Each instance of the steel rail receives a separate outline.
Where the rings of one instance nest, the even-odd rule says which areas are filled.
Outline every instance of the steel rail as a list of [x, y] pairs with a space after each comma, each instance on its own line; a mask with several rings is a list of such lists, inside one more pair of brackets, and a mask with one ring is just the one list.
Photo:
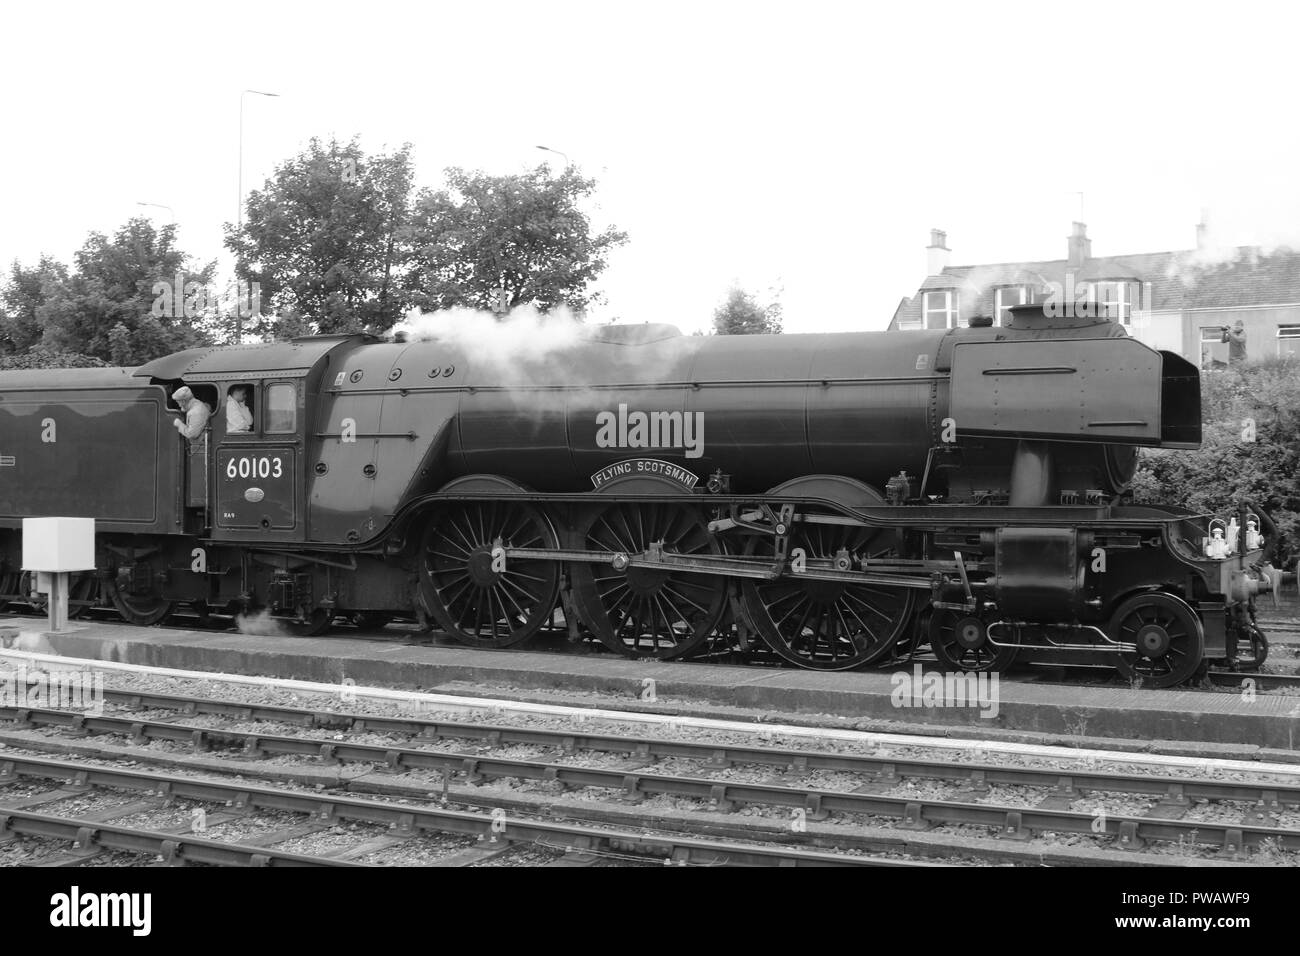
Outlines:
[[51, 779], [80, 786], [94, 786], [153, 793], [167, 798], [221, 803], [236, 809], [263, 809], [306, 814], [319, 821], [345, 820], [389, 826], [403, 832], [434, 831], [472, 836], [490, 843], [498, 841], [528, 843], [595, 852], [620, 850], [699, 865], [864, 866], [917, 867], [934, 865], [920, 862], [807, 850], [795, 847], [713, 841], [669, 834], [653, 834], [629, 830], [568, 824], [364, 799], [337, 794], [254, 786], [244, 782], [146, 772], [11, 754], [0, 754], [0, 783], [23, 777]]
[[[155, 739], [191, 743], [198, 751], [220, 743], [241, 746], [251, 755], [287, 755], [383, 765], [394, 771], [422, 770], [463, 777], [471, 785], [487, 779], [518, 778], [538, 781], [562, 788], [603, 788], [621, 790], [633, 801], [660, 794], [711, 801], [724, 811], [747, 803], [801, 809], [817, 819], [832, 811], [902, 818], [907, 827], [921, 829], [941, 823], [981, 825], [1014, 835], [1043, 830], [1116, 835], [1125, 846], [1151, 839], [1211, 843], [1234, 849], [1275, 841], [1286, 849], [1300, 849], [1300, 830], [1259, 825], [1232, 826], [1158, 817], [1106, 817], [1099, 831], [1096, 814], [1036, 806], [1031, 808], [877, 794], [898, 784], [900, 766], [935, 778], [966, 781], [969, 792], [982, 792], [993, 784], [1052, 788], [1052, 797], [1068, 804], [1081, 796], [1080, 790], [1096, 791], [1117, 790], [1163, 796], [1156, 809], [1187, 806], [1194, 795], [1223, 800], [1248, 800], [1263, 806], [1255, 818], [1266, 822], [1274, 809], [1300, 804], [1300, 787], [1277, 784], [1243, 786], [1220, 782], [1034, 770], [1009, 767], [951, 767], [933, 762], [865, 758], [815, 769], [839, 769], [871, 761], [884, 765], [867, 786], [851, 792], [769, 783], [735, 783], [700, 777], [646, 773], [639, 769], [582, 767], [552, 762], [306, 738], [200, 728], [173, 723], [27, 709], [18, 718], [86, 732], [129, 734], [141, 742]], [[737, 760], [763, 748], [712, 748], [719, 757], [732, 750]], [[693, 745], [695, 755], [711, 748]]]
[[364, 864], [195, 837], [190, 835], [148, 830], [57, 815], [7, 808], [0, 804], [0, 846], [22, 835], [73, 842], [79, 851], [88, 851], [93, 845], [108, 850], [116, 850], [162, 857], [168, 863], [200, 863], [226, 866], [323, 867], [350, 867]]
[[1208, 672], [1209, 679], [1217, 686], [1239, 688], [1246, 679], [1253, 681], [1256, 690], [1289, 689], [1300, 695], [1300, 674], [1285, 674], [1249, 671], [1233, 671], [1213, 669]]
[[[1206, 672], [1207, 678], [1213, 686], [1240, 690], [1246, 679], [1253, 681], [1255, 691], [1280, 690], [1289, 690], [1293, 692], [1282, 696], [1300, 696], [1300, 673], [1291, 674], [1212, 668]], [[1036, 686], [1054, 686], [1069, 687], [1086, 686], [1091, 682], [1128, 687], [1112, 668], [1101, 665], [1085, 665], [1069, 664], [1067, 676], [1078, 680], [1060, 679], [1034, 681]], [[1183, 691], [1204, 693], [1209, 691], [1205, 688], [1194, 686], [1179, 687]], [[1036, 663], [1050, 665], [1049, 661], [1043, 660]], [[1004, 680], [1014, 680], [1011, 676]]]
[[[980, 786], [995, 785], [1049, 787], [1056, 791], [1102, 791], [1166, 797], [1181, 794], [1182, 799], [1250, 801], [1287, 807], [1300, 806], [1300, 784], [1238, 782], [1179, 777], [1090, 771], [1087, 767], [1047, 770], [1020, 766], [839, 753], [812, 750], [684, 741], [655, 737], [442, 720], [403, 716], [391, 717], [105, 688], [104, 700], [136, 709], [162, 709], [251, 721], [281, 722], [314, 728], [409, 735], [425, 741], [455, 739], [493, 747], [521, 745], [559, 749], [567, 753], [582, 751], [622, 754], [647, 761], [669, 758], [701, 760], [714, 767], [745, 764], [768, 766], [788, 772], [828, 771], [862, 774], [877, 778], [912, 777], [960, 783], [975, 780]], [[144, 721], [130, 717], [96, 717], [72, 711], [1, 706], [0, 719], [35, 722], [93, 732], [96, 720], [105, 732], [134, 734], [137, 724], [145, 735], [155, 725], [158, 739], [193, 743], [196, 731], [243, 742], [254, 737], [264, 741], [277, 739], [270, 735], [186, 727], [171, 721]], [[387, 764], [390, 752], [404, 748], [377, 747]], [[295, 749], [289, 752], [318, 754], [315, 750]], [[336, 739], [318, 743], [337, 745]]]

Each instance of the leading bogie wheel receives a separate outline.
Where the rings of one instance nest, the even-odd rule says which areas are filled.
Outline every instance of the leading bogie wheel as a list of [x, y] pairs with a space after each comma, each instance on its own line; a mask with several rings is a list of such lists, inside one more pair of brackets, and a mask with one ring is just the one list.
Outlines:
[[1179, 598], [1162, 592], [1148, 592], [1135, 595], [1121, 603], [1112, 616], [1107, 631], [1114, 641], [1136, 645], [1136, 651], [1119, 653], [1116, 666], [1121, 675], [1130, 682], [1153, 688], [1166, 688], [1185, 682], [1195, 675], [1204, 657], [1204, 634], [1201, 622], [1192, 608]]
[[998, 638], [996, 644], [990, 638], [986, 622], [974, 615], [948, 610], [935, 610], [930, 619], [928, 631], [931, 648], [937, 659], [941, 670], [945, 672], [1001, 672], [1011, 667], [1019, 648], [1009, 645], [1006, 639]]

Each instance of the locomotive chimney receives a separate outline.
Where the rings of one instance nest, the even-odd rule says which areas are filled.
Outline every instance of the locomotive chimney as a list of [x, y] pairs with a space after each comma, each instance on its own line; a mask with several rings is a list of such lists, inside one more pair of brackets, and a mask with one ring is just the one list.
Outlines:
[[932, 228], [930, 242], [927, 248], [927, 277], [940, 275], [947, 266], [950, 252], [946, 245], [946, 232]]
[[1068, 265], [1071, 270], [1079, 270], [1091, 255], [1091, 244], [1086, 233], [1086, 224], [1075, 221], [1072, 225], [1072, 233], [1068, 238]]

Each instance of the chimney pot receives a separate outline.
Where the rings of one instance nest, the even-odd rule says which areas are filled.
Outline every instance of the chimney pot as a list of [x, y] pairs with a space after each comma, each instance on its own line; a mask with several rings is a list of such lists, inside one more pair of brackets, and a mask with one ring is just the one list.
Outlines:
[[927, 248], [927, 277], [941, 274], [948, 264], [950, 252], [946, 245], [946, 232], [936, 229], [931, 229], [931, 242]]
[[1086, 224], [1079, 222], [1073, 222], [1072, 234], [1068, 237], [1067, 252], [1067, 260], [1070, 270], [1078, 270], [1091, 256], [1091, 244], [1086, 233]]

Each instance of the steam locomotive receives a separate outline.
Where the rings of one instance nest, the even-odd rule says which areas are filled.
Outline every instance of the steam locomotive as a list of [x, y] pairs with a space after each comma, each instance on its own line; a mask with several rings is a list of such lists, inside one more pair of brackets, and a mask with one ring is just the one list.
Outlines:
[[[1014, 309], [1009, 325], [940, 330], [769, 336], [683, 336], [670, 325], [587, 327], [566, 347], [503, 358], [451, 339], [392, 343], [361, 335], [304, 337], [293, 342], [190, 349], [135, 368], [0, 372], [0, 603], [30, 599], [19, 539], [23, 516], [95, 517], [98, 567], [73, 582], [73, 609], [105, 601], [134, 624], [158, 623], [180, 604], [204, 613], [267, 610], [298, 634], [321, 634], [341, 614], [370, 622], [406, 615], [474, 646], [510, 647], [557, 626], [633, 657], [668, 658], [763, 646], [795, 665], [830, 671], [898, 660], [927, 643], [945, 669], [1003, 670], [1016, 660], [1109, 664], [1150, 687], [1180, 684], [1214, 661], [1245, 668], [1260, 661], [1266, 642], [1253, 616], [1262, 552], [1244, 542], [1232, 559], [1206, 557], [1204, 518], [1174, 508], [1133, 505], [1126, 495], [1139, 447], [1196, 448], [1201, 434], [1198, 369], [1175, 354], [1152, 350], [1103, 317], [1059, 317], [1033, 306]], [[190, 443], [175, 433], [172, 393], [183, 383], [214, 410], [208, 432]], [[234, 387], [250, 388], [253, 431], [227, 430], [223, 404]]]

